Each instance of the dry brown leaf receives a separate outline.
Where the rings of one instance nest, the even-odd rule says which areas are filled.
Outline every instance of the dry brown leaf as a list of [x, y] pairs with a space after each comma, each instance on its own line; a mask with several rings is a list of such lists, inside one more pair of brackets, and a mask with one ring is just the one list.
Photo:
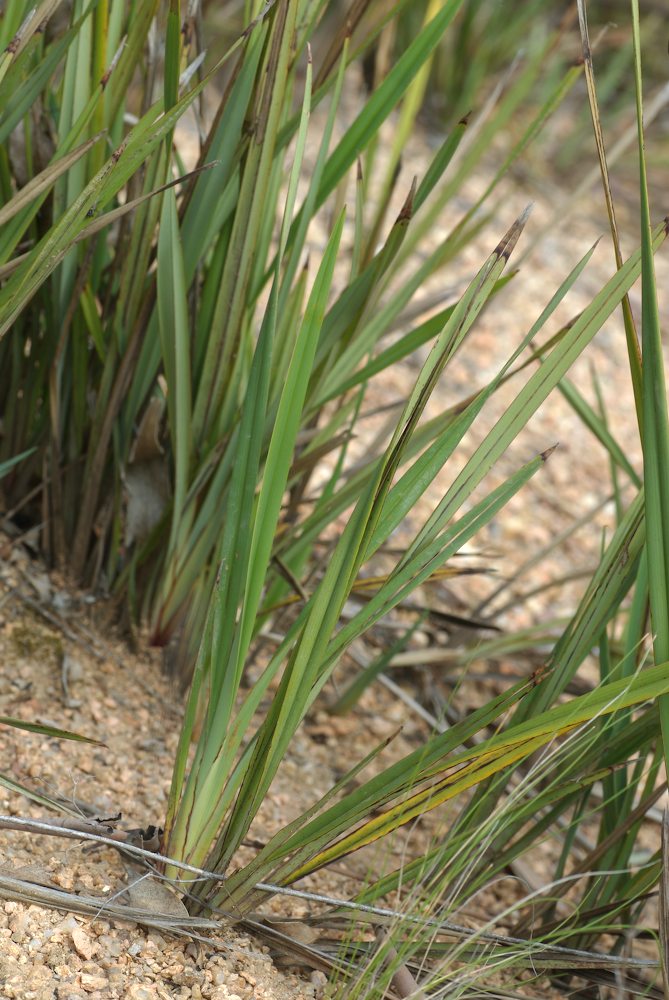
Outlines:
[[151, 875], [143, 875], [131, 883], [123, 893], [123, 897], [130, 906], [159, 914], [168, 914], [180, 918], [189, 916], [187, 909], [181, 899], [162, 881]]

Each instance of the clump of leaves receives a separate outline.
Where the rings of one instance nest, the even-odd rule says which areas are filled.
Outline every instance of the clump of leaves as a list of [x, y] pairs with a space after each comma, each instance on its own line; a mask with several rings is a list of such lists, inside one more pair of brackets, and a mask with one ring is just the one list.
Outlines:
[[[235, 859], [295, 734], [347, 648], [449, 562], [543, 466], [553, 444], [480, 500], [473, 493], [553, 388], [564, 387], [567, 372], [642, 273], [648, 302], [653, 255], [667, 235], [644, 220], [642, 248], [623, 263], [583, 312], [533, 354], [536, 371], [520, 360], [590, 260], [592, 250], [574, 267], [499, 371], [466, 401], [424, 421], [428, 399], [485, 308], [493, 308], [528, 213], [514, 221], [454, 302], [438, 301], [422, 323], [402, 320], [416, 293], [474, 237], [501, 178], [583, 70], [574, 65], [562, 75], [483, 193], [436, 246], [426, 240], [435, 222], [536, 80], [552, 37], [541, 38], [473, 130], [455, 115], [424, 176], [414, 181], [390, 223], [401, 152], [414, 127], [435, 50], [460, 15], [461, 0], [433, 3], [404, 51], [359, 105], [340, 139], [334, 127], [358, 59], [407, 4], [385, 5], [383, 19], [364, 22], [365, 4], [353, 3], [316, 67], [309, 48], [325, 5], [318, 0], [245, 3], [243, 31], [212, 66], [197, 51], [196, 13], [172, 2], [164, 20], [155, 1], [74, 4], [64, 26], [47, 28], [58, 4], [48, 0], [36, 11], [9, 0], [1, 23], [0, 112], [2, 213], [0, 315], [4, 455], [35, 449], [11, 474], [9, 490], [18, 499], [40, 480], [46, 549], [88, 586], [104, 582], [150, 620], [153, 639], [164, 644], [181, 635], [184, 661], [197, 654], [166, 819], [167, 876], [177, 878], [182, 863], [216, 873], [188, 884], [191, 908], [245, 917], [259, 903], [259, 882], [283, 888], [476, 788], [451, 835], [428, 858], [448, 879], [462, 880], [458, 851], [509, 784], [509, 774], [547, 746], [590, 724], [595, 735], [586, 755], [571, 754], [540, 802], [521, 796], [501, 832], [489, 829], [489, 849], [467, 863], [467, 878], [478, 887], [524, 848], [530, 823], [535, 841], [563, 810], [580, 807], [597, 781], [607, 779], [608, 804], [623, 796], [627, 820], [613, 829], [592, 864], [629, 857], [634, 795], [621, 777], [633, 754], [654, 753], [650, 774], [633, 764], [629, 785], [653, 796], [660, 758], [655, 700], [669, 694], [661, 625], [662, 438], [665, 416], [651, 401], [664, 388], [629, 348], [635, 389], [644, 402], [647, 491], [626, 510], [576, 613], [544, 671], [524, 679], [355, 790], [348, 787], [379, 747], [323, 798], [273, 836], [249, 864], [235, 870]], [[342, 611], [366, 570], [429, 486], [449, 463], [493, 393], [513, 373], [518, 393], [366, 601], [342, 624]], [[349, 456], [370, 381], [424, 344], [430, 352], [386, 439], [354, 467]], [[295, 596], [294, 611], [251, 689], [244, 689], [245, 673], [268, 619]], [[602, 649], [602, 685], [570, 702], [560, 698], [591, 648]], [[611, 663], [604, 637], [631, 586], [637, 586], [622, 654]], [[653, 667], [636, 670], [649, 578], [658, 643]], [[200, 139], [196, 169], [185, 174], [174, 132], [186, 114], [193, 114]], [[650, 885], [656, 868], [619, 885], [616, 906], [624, 911]], [[644, 318], [644, 353], [658, 358], [659, 339], [651, 308]], [[372, 902], [397, 888], [401, 873], [389, 873], [365, 890]], [[306, 171], [312, 109], [329, 103]], [[201, 105], [221, 73], [226, 79], [210, 124]], [[309, 227], [331, 207], [324, 247], [315, 251]], [[621, 452], [592, 413], [588, 422], [619, 462]], [[381, 127], [394, 114], [395, 133], [384, 150]], [[487, 730], [514, 708], [511, 723], [492, 736]], [[424, 860], [407, 870], [418, 886], [425, 877]], [[348, 179], [356, 185], [350, 210], [342, 204]], [[646, 521], [653, 543], [644, 557]]]

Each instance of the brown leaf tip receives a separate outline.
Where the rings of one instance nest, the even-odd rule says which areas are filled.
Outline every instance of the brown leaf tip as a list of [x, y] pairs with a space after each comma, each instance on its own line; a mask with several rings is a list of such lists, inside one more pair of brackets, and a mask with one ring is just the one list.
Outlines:
[[559, 446], [559, 442], [547, 449], [540, 454], [540, 457], [545, 463], [552, 454]]
[[506, 260], [508, 260], [515, 247], [532, 210], [532, 203], [530, 203], [513, 224], [497, 246], [494, 251], [498, 258], [502, 257]]
[[411, 220], [413, 212], [413, 203], [417, 188], [417, 176], [414, 175], [409, 193], [399, 214], [397, 220], [398, 223]]
[[458, 124], [466, 127], [469, 123], [472, 115], [472, 111], [470, 110], [459, 120]]

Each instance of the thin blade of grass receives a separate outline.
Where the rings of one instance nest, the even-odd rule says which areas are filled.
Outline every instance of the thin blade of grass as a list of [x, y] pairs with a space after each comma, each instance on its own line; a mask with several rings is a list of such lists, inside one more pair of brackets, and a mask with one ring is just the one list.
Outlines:
[[[656, 662], [664, 661], [669, 654], [669, 425], [663, 353], [656, 286], [645, 159], [638, 3], [632, 0], [635, 82], [638, 134], [641, 248], [643, 437], [645, 501], [650, 602], [654, 639], [653, 643]], [[660, 700], [660, 710], [665, 758], [669, 762], [669, 698]]]
[[[577, 0], [577, 4], [582, 42], [584, 71], [601, 175], [617, 268], [622, 266], [622, 256], [611, 188], [595, 83], [592, 56], [588, 33], [585, 0]], [[641, 435], [643, 438], [643, 397], [641, 356], [639, 350], [639, 344], [629, 300], [626, 294], [622, 301], [622, 307], [628, 354], [638, 422]]]

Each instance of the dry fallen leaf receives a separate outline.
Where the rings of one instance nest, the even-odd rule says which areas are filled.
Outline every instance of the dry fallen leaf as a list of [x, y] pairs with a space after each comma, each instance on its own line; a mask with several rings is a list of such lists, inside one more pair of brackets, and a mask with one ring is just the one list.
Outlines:
[[15, 879], [19, 879], [32, 884], [53, 888], [58, 888], [47, 868], [37, 864], [18, 866], [0, 864], [0, 876], [4, 875]]
[[167, 914], [177, 917], [189, 917], [188, 912], [182, 900], [163, 882], [151, 875], [144, 875], [131, 882], [124, 892], [123, 897], [129, 905], [136, 908], [148, 910], [154, 913]]

